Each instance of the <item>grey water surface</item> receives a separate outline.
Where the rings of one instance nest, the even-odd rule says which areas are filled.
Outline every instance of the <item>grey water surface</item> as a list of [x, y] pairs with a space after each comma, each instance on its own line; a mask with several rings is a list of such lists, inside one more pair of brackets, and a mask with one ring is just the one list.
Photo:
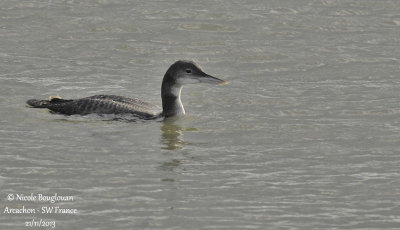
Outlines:
[[[54, 229], [50, 226], [26, 226], [41, 221], [54, 222], [56, 230], [83, 229], [88, 230], [125, 229], [400, 229], [400, 5], [398, 0], [222, 0], [216, 1], [174, 0], [122, 1], [0, 0], [0, 229]], [[206, 72], [230, 82], [224, 86], [192, 85], [184, 87], [182, 98], [187, 113], [185, 117], [164, 121], [132, 121], [94, 115], [83, 116], [64, 116], [26, 107], [25, 101], [32, 98], [43, 99], [56, 95], [66, 98], [77, 98], [100, 94], [112, 94], [138, 98], [160, 105], [160, 88], [162, 77], [169, 65], [180, 59], [196, 60]], [[16, 199], [16, 195], [72, 196], [74, 200], [51, 202]], [[76, 209], [77, 213], [42, 213], [42, 207]], [[5, 208], [17, 210], [32, 208], [35, 213], [8, 213]]]

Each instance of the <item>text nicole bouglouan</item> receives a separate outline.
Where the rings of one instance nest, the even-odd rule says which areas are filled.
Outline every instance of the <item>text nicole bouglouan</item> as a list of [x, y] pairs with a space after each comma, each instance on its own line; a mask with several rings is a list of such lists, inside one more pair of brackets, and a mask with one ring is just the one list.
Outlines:
[[[66, 195], [61, 195], [56, 193], [52, 194], [32, 193], [28, 194], [18, 193], [8, 193], [6, 199], [6, 204], [3, 210], [3, 215], [18, 216], [23, 217], [20, 223], [14, 223], [18, 226], [33, 227], [40, 228], [42, 227], [46, 229], [56, 227], [57, 216], [68, 215], [68, 216], [77, 214], [78, 210], [75, 208], [71, 208], [71, 203], [73, 206], [74, 196]], [[15, 219], [20, 221], [20, 218]]]

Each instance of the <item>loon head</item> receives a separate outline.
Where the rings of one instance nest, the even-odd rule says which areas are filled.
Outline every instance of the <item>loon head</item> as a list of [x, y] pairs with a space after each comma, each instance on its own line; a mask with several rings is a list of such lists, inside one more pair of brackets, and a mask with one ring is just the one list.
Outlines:
[[162, 84], [161, 93], [163, 108], [163, 115], [167, 117], [183, 115], [186, 114], [180, 99], [181, 92], [183, 85], [190, 84], [200, 83], [221, 84], [227, 84], [227, 82], [221, 79], [212, 76], [207, 74], [195, 63], [191, 61], [181, 61], [176, 62], [170, 66], [164, 76]]
[[188, 84], [202, 83], [219, 84], [226, 84], [227, 82], [218, 78], [212, 76], [205, 73], [200, 66], [195, 63], [191, 61], [184, 61], [180, 60], [171, 65], [167, 71], [164, 77], [163, 82], [169, 82], [178, 86], [182, 86]]

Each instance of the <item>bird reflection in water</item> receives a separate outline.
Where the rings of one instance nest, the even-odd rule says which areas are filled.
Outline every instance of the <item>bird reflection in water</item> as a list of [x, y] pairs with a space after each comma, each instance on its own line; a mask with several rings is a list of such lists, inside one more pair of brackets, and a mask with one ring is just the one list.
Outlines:
[[[190, 131], [196, 131], [196, 128], [185, 128], [178, 124], [177, 125], [178, 118], [169, 118], [164, 120], [161, 128], [162, 134], [161, 139], [162, 149], [175, 151], [182, 150], [185, 145], [190, 145], [193, 143], [185, 142], [182, 138], [183, 132]], [[171, 160], [164, 162], [160, 166], [160, 168], [165, 171], [175, 171], [181, 166], [183, 159], [171, 159]], [[173, 182], [175, 179], [170, 177], [161, 179], [163, 181]], [[184, 156], [188, 153], [183, 152]]]
[[163, 145], [162, 149], [171, 150], [177, 150], [182, 149], [184, 145], [189, 145], [192, 143], [186, 142], [182, 139], [182, 136], [183, 132], [188, 131], [195, 131], [198, 129], [194, 128], [185, 128], [176, 123], [178, 119], [174, 118], [170, 118], [165, 120], [164, 120], [163, 124], [161, 128], [162, 132], [161, 141]]

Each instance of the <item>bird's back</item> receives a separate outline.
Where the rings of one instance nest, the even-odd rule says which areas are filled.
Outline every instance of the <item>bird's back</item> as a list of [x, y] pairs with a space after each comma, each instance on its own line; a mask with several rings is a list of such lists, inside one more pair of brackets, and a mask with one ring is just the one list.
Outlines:
[[161, 113], [161, 109], [154, 105], [135, 98], [130, 98], [112, 95], [97, 95], [79, 99], [67, 100], [56, 97], [49, 100], [35, 100], [37, 99], [28, 100], [27, 103], [33, 107], [38, 108], [47, 108], [54, 112], [68, 115], [77, 114], [83, 115], [92, 113], [101, 114], [131, 114], [143, 118], [150, 118], [157, 117]]

